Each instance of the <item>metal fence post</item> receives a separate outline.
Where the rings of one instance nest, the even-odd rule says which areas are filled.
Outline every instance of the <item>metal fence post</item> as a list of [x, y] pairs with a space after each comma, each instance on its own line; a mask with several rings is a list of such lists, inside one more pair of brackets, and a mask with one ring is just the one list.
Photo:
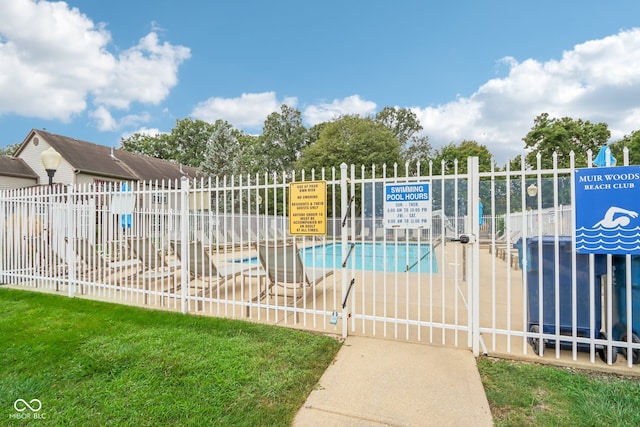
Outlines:
[[479, 271], [480, 267], [479, 238], [480, 217], [479, 206], [480, 201], [479, 190], [479, 161], [478, 157], [469, 157], [467, 160], [467, 165], [469, 177], [468, 192], [468, 199], [469, 201], [468, 212], [471, 222], [469, 229], [473, 237], [470, 241], [471, 256], [467, 257], [468, 267], [468, 277], [471, 288], [471, 328], [472, 350], [475, 357], [479, 356], [480, 336], [480, 332], [479, 309], [480, 311], [479, 296], [480, 278]]
[[6, 279], [5, 274], [5, 269], [4, 265], [5, 261], [5, 258], [8, 258], [8, 249], [10, 242], [7, 235], [8, 233], [8, 228], [5, 222], [9, 212], [8, 205], [6, 201], [5, 197], [9, 190], [0, 190], [0, 248], [2, 248], [0, 252], [0, 284], [5, 284]]
[[67, 281], [68, 287], [69, 297], [74, 297], [76, 284], [75, 275], [76, 260], [75, 247], [75, 242], [76, 234], [74, 216], [76, 210], [75, 205], [74, 188], [72, 184], [67, 185], [67, 192], [66, 196], [67, 200], [66, 207], [66, 231], [65, 235], [66, 241], [66, 259], [68, 271]]
[[[347, 266], [343, 262], [342, 269], [342, 298], [344, 301], [342, 308], [342, 338], [346, 338], [348, 333], [348, 311], [345, 297], [347, 292], [348, 285], [347, 274], [348, 270]], [[348, 204], [348, 192], [347, 165], [343, 162], [340, 166], [341, 171], [340, 182], [341, 209], [340, 214], [340, 218], [342, 218], [347, 214]], [[341, 226], [341, 232], [342, 250], [341, 259], [344, 260], [348, 257], [348, 231], [346, 226]]]
[[181, 312], [186, 315], [187, 312], [187, 302], [189, 287], [189, 281], [190, 277], [188, 255], [189, 257], [189, 193], [190, 187], [188, 178], [183, 176], [181, 179], [181, 196], [180, 209], [181, 213], [180, 222], [180, 231], [181, 251], [180, 255], [181, 265]]

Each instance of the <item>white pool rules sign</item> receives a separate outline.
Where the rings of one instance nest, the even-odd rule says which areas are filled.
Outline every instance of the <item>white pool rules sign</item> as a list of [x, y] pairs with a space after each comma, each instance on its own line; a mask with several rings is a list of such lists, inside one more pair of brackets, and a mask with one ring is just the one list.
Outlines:
[[403, 184], [385, 184], [384, 217], [385, 228], [420, 229], [431, 229], [432, 207], [430, 189], [430, 183], [407, 183]]

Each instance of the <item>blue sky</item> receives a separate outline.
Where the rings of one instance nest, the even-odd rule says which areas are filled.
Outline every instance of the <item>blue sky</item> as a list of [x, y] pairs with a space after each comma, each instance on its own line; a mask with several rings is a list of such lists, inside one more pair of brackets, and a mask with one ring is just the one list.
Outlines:
[[343, 114], [371, 115], [388, 105], [414, 109], [434, 147], [471, 138], [488, 147], [500, 164], [524, 151], [522, 140], [539, 114], [609, 123], [613, 141], [640, 128], [640, 3], [636, 0], [592, 0], [519, 2], [503, 0], [433, 2], [416, 0], [396, 1], [262, 1], [76, 0], [65, 2], [21, 0], [0, 0], [0, 146], [22, 142], [32, 127], [109, 146], [118, 146], [120, 139], [136, 132], [169, 132], [177, 120], [187, 117], [211, 121], [222, 119], [250, 134], [260, 134], [265, 117], [285, 103], [300, 110], [308, 127]]

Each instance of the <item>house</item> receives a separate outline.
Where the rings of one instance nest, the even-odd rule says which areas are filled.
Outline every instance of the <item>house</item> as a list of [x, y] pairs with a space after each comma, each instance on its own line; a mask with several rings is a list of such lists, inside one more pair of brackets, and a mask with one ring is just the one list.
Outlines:
[[0, 190], [28, 187], [38, 184], [39, 175], [22, 159], [4, 155], [0, 157]]
[[[185, 176], [193, 178], [200, 175], [199, 170], [193, 167], [183, 166], [173, 162], [150, 157], [47, 132], [43, 130], [32, 129], [13, 155], [14, 164], [6, 159], [0, 160], [0, 188], [17, 188], [31, 180], [28, 185], [43, 184], [48, 183], [48, 177], [41, 160], [41, 153], [51, 147], [63, 157], [52, 181], [57, 184], [89, 184], [97, 187], [127, 181], [149, 182], [156, 181], [172, 182]], [[17, 182], [18, 177], [23, 181]]]

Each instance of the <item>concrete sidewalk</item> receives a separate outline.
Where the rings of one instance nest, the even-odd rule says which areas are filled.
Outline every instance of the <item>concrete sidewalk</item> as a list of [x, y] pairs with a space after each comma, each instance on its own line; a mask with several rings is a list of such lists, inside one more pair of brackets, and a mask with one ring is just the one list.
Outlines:
[[333, 363], [322, 376], [317, 389], [312, 392], [294, 420], [294, 426], [462, 426], [466, 425], [489, 426], [493, 424], [488, 402], [476, 366], [475, 359], [470, 351], [363, 337], [348, 337]]

